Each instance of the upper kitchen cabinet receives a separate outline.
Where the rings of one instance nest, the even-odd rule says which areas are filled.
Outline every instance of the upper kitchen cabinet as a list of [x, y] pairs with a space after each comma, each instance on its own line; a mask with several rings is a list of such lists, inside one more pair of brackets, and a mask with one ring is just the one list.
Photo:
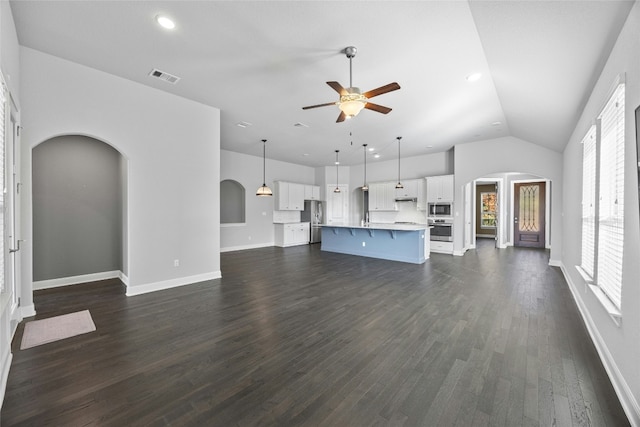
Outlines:
[[443, 175], [441, 176], [426, 177], [427, 187], [427, 203], [450, 202], [454, 201], [454, 175]]
[[304, 185], [304, 200], [320, 200], [320, 188], [319, 186], [311, 185]]
[[369, 184], [369, 211], [393, 211], [398, 210], [395, 201], [396, 195], [395, 182], [379, 182]]
[[281, 181], [276, 181], [274, 184], [274, 195], [275, 197], [274, 210], [295, 210], [302, 211], [304, 208], [305, 188], [304, 184], [292, 183]]
[[[403, 184], [403, 188], [399, 189], [395, 189], [395, 193], [397, 198], [418, 198], [418, 180], [404, 180], [400, 182]], [[394, 187], [395, 188], [395, 184]]]

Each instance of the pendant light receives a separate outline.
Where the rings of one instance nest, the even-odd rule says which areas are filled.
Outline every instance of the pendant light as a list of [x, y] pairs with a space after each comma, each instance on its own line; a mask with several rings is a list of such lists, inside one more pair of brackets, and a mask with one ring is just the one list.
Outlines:
[[339, 187], [338, 172], [339, 167], [339, 163], [338, 156], [339, 150], [335, 150], [336, 156], [336, 162], [335, 160], [336, 168], [336, 188], [334, 189], [334, 193], [340, 193], [341, 191]]
[[265, 173], [266, 175], [266, 139], [262, 139], [263, 145], [263, 183], [261, 187], [257, 190], [256, 195], [257, 196], [271, 196], [273, 195], [272, 191], [266, 184]]
[[403, 184], [400, 181], [400, 141], [402, 138], [400, 135], [398, 138], [397, 136], [398, 144], [398, 182], [395, 187], [396, 189], [400, 189], [404, 188]]
[[366, 160], [367, 148], [366, 148], [368, 144], [363, 144], [364, 160], [364, 179], [362, 189], [362, 191], [368, 191], [369, 188], [367, 184], [366, 173]]

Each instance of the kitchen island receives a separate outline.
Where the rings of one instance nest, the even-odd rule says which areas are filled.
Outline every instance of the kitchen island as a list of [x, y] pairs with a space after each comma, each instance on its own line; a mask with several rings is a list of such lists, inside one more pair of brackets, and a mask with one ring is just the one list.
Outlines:
[[392, 224], [372, 223], [363, 225], [323, 225], [321, 250], [326, 251], [398, 261], [417, 264], [422, 264], [429, 256], [429, 226], [425, 224]]

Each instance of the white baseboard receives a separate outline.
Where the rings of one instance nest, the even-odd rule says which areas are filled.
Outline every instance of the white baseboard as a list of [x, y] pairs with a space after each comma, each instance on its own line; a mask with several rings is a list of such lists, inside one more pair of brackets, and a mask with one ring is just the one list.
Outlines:
[[243, 250], [254, 249], [266, 247], [270, 247], [274, 246], [274, 242], [271, 242], [267, 243], [263, 243], [250, 245], [234, 246], [230, 247], [220, 248], [220, 252], [227, 252]]
[[35, 306], [36, 305], [33, 304], [26, 306], [21, 306], [20, 309], [20, 314], [22, 318], [23, 319], [29, 317], [35, 316], [36, 314]]
[[81, 275], [47, 280], [33, 282], [33, 290], [38, 290], [65, 286], [96, 281], [115, 278], [120, 278], [122, 274], [120, 271], [107, 271], [109, 272], [104, 272]]
[[129, 284], [129, 279], [127, 275], [126, 275], [121, 271], [119, 271], [119, 276], [118, 276], [121, 281], [122, 281], [125, 286], [128, 286]]
[[173, 279], [157, 282], [134, 286], [127, 286], [126, 296], [133, 296], [183, 286], [189, 285], [209, 280], [222, 278], [221, 271], [213, 272], [197, 275]]
[[13, 355], [7, 348], [7, 352], [2, 356], [1, 368], [0, 399], [0, 409], [4, 400], [8, 378], [9, 371], [11, 366]]
[[[557, 267], [561, 267], [561, 269], [563, 265], [562, 261], [559, 260], [549, 259], [549, 263], [547, 263], [551, 266]], [[566, 277], [566, 274], [565, 275]]]
[[599, 332], [588, 310], [579, 294], [579, 290], [573, 282], [564, 265], [562, 262], [558, 262], [574, 299], [603, 365], [610, 379], [623, 408], [632, 426], [640, 426], [640, 406], [634, 396], [629, 386], [622, 375], [605, 342]]

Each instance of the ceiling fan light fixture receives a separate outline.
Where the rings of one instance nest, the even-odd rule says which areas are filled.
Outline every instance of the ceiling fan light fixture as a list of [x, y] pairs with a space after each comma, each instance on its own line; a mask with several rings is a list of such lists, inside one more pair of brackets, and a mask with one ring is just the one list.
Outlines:
[[367, 99], [365, 96], [360, 93], [360, 89], [355, 87], [347, 89], [350, 93], [340, 96], [340, 101], [338, 105], [340, 110], [345, 114], [346, 118], [351, 118], [357, 116], [362, 109], [364, 109]]

